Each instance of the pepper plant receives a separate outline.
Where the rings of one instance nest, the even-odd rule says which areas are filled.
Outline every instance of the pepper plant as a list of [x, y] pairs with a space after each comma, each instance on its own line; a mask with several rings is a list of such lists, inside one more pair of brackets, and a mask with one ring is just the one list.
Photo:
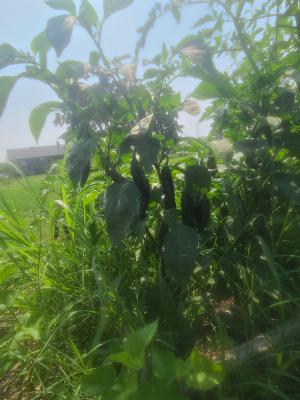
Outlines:
[[[199, 398], [197, 390], [210, 390], [224, 379], [221, 364], [200, 356], [193, 344], [208, 344], [220, 325], [230, 340], [240, 344], [263, 328], [298, 314], [297, 292], [299, 284], [297, 261], [300, 255], [294, 238], [299, 222], [300, 177], [299, 168], [299, 1], [267, 0], [260, 4], [253, 0], [175, 0], [155, 4], [141, 29], [134, 57], [109, 59], [103, 51], [102, 39], [106, 21], [114, 14], [131, 5], [134, 0], [104, 0], [101, 18], [88, 0], [82, 0], [77, 9], [73, 0], [47, 0], [45, 4], [63, 13], [49, 20], [44, 31], [33, 39], [30, 53], [20, 52], [7, 43], [0, 46], [0, 69], [17, 64], [25, 65], [24, 72], [14, 77], [0, 76], [0, 115], [16, 81], [21, 78], [36, 79], [48, 85], [57, 95], [58, 101], [42, 104], [32, 111], [29, 122], [33, 136], [38, 141], [48, 114], [55, 113], [55, 123], [67, 127], [64, 139], [68, 144], [65, 165], [72, 188], [69, 193], [63, 193], [64, 204], [59, 203], [66, 216], [65, 232], [55, 229], [54, 238], [66, 237], [75, 245], [83, 238], [72, 224], [66, 198], [78, 212], [78, 201], [89, 192], [89, 184], [99, 183], [100, 190], [86, 200], [86, 204], [95, 203], [96, 214], [87, 206], [83, 212], [90, 215], [90, 223], [83, 226], [95, 247], [104, 247], [105, 236], [99, 227], [103, 220], [110, 240], [109, 252], [121, 258], [129, 247], [138, 260], [146, 259], [153, 271], [143, 280], [136, 279], [132, 284], [142, 307], [143, 318], [151, 324], [129, 335], [117, 351], [111, 351], [100, 367], [94, 355], [88, 358], [88, 366], [95, 369], [82, 380], [81, 387], [87, 395], [102, 394], [104, 399], [167, 398]], [[181, 16], [189, 6], [201, 14], [204, 4], [206, 12], [194, 26], [195, 32], [170, 49], [163, 45], [161, 53], [141, 67], [140, 53], [157, 20], [170, 12], [180, 24]], [[47, 54], [52, 47], [59, 58], [68, 45], [77, 26], [83, 27], [95, 46], [87, 63], [72, 60], [61, 62], [53, 73], [47, 66]], [[198, 115], [200, 100], [211, 100], [211, 104], [203, 113], [200, 119], [211, 119], [212, 125], [208, 140], [182, 136], [179, 121], [180, 111]], [[195, 89], [186, 100], [172, 86], [177, 76], [196, 79]], [[236, 302], [236, 313], [220, 317], [220, 304], [230, 298]], [[167, 340], [170, 351], [153, 342], [157, 330]], [[100, 322], [92, 345], [97, 346], [104, 329]], [[229, 63], [226, 73], [218, 68], [218, 57]], [[247, 388], [243, 398], [255, 398], [255, 389]], [[229, 386], [224, 389], [226, 399], [235, 395]], [[194, 304], [200, 296], [202, 307]], [[119, 374], [115, 364], [124, 367]], [[211, 398], [222, 398], [215, 391]], [[118, 287], [119, 275], [113, 285]]]

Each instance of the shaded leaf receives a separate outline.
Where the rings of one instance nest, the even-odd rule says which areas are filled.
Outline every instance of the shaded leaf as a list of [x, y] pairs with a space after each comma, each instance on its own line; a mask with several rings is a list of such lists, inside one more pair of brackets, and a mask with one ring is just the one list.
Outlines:
[[107, 18], [114, 13], [126, 8], [132, 4], [133, 4], [134, 0], [104, 0], [103, 4], [104, 8], [104, 17]]
[[300, 204], [300, 177], [296, 175], [294, 175], [287, 173], [277, 173], [274, 177], [274, 185], [275, 193], [280, 197], [284, 199], [290, 200], [296, 203], [296, 204]]
[[47, 37], [52, 46], [55, 50], [58, 57], [62, 54], [63, 50], [67, 47], [70, 42], [72, 35], [73, 28], [76, 21], [76, 17], [72, 16], [65, 15], [61, 15], [50, 19], [47, 24], [46, 31]]
[[4, 68], [14, 63], [15, 59], [18, 54], [17, 50], [15, 49], [10, 45], [6, 43], [4, 43], [0, 45], [0, 69]]
[[5, 77], [0, 77], [0, 117], [2, 115], [7, 103], [10, 93], [14, 86], [18, 78], [19, 77], [12, 77], [9, 76]]
[[42, 130], [45, 124], [47, 118], [50, 113], [54, 111], [59, 110], [62, 108], [62, 103], [58, 102], [49, 102], [41, 104], [39, 106], [32, 110], [32, 111], [29, 118], [29, 123], [32, 134], [36, 141], [37, 143], [38, 141]]
[[128, 135], [124, 140], [120, 148], [121, 153], [129, 153], [133, 148], [138, 154], [145, 170], [148, 172], [152, 169], [152, 165], [154, 164], [157, 159], [158, 154], [160, 149], [160, 143], [158, 139], [146, 136], [142, 136], [137, 134], [138, 135]]
[[161, 382], [154, 382], [149, 383], [145, 382], [141, 384], [137, 392], [133, 394], [130, 398], [130, 400], [142, 400], [140, 399], [147, 400], [187, 400], [187, 398], [180, 393], [176, 387], [172, 387], [168, 386]]
[[164, 166], [161, 171], [160, 178], [161, 183], [164, 195], [164, 207], [166, 210], [171, 209], [176, 209], [175, 190], [173, 177], [170, 169], [169, 166]]
[[193, 196], [198, 190], [199, 189], [209, 189], [211, 184], [211, 175], [206, 167], [198, 165], [192, 165], [187, 167], [185, 174], [185, 186], [187, 191]]
[[81, 383], [81, 388], [84, 394], [91, 396], [96, 395], [103, 392], [111, 387], [114, 383], [116, 379], [116, 373], [115, 368], [111, 365], [103, 365], [96, 368], [89, 374], [84, 376]]
[[75, 4], [73, 0], [46, 0], [45, 2], [47, 6], [51, 7], [51, 8], [59, 10], [63, 10], [67, 11], [72, 15], [76, 15], [76, 9]]
[[68, 172], [70, 178], [75, 188], [79, 182], [81, 182], [86, 171], [87, 166], [89, 165], [92, 153], [96, 144], [94, 138], [88, 138], [90, 139], [80, 141], [73, 145], [73, 146], [69, 151], [67, 155], [66, 164], [66, 168]]
[[297, 157], [300, 157], [300, 135], [298, 134], [291, 133], [287, 132], [285, 132], [280, 139], [277, 139], [275, 143], [278, 147], [287, 148], [290, 153], [291, 154]]
[[163, 248], [163, 257], [166, 268], [170, 275], [174, 277], [178, 283], [183, 284], [188, 280], [194, 269], [197, 255], [197, 248], [198, 240], [196, 231], [192, 228], [181, 223], [178, 223], [176, 227], [170, 230], [166, 235]]
[[135, 221], [139, 214], [141, 198], [141, 193], [135, 184], [131, 182], [124, 182], [111, 185], [105, 192], [102, 198], [102, 203], [104, 210], [104, 215], [108, 233], [114, 245], [120, 244], [132, 231], [132, 223]]

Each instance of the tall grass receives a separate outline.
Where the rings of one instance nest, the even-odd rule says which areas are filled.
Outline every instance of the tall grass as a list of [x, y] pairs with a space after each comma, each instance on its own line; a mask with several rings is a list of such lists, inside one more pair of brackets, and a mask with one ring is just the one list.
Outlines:
[[[0, 399], [89, 399], [102, 397], [84, 395], [81, 389], [82, 377], [104, 361], [110, 353], [119, 350], [123, 339], [131, 332], [145, 325], [152, 317], [146, 295], [152, 290], [158, 274], [157, 262], [151, 251], [138, 254], [131, 238], [120, 248], [112, 247], [107, 237], [97, 200], [102, 185], [91, 183], [76, 193], [62, 179], [49, 176], [42, 185], [47, 195], [39, 196], [32, 190], [37, 218], [33, 221], [16, 212], [11, 203], [2, 197], [0, 216], [0, 313]], [[243, 232], [239, 232], [231, 242], [231, 247], [222, 247], [217, 239], [209, 254], [203, 254], [202, 261], [209, 260], [206, 267], [195, 273], [190, 283], [180, 296], [180, 321], [175, 325], [161, 326], [157, 341], [171, 349], [175, 349], [176, 339], [184, 343], [182, 357], [196, 342], [206, 355], [222, 358], [227, 351], [255, 337], [282, 326], [287, 326], [299, 316], [300, 298], [299, 294], [300, 222], [298, 214], [294, 207], [284, 207], [278, 214], [278, 219], [266, 224], [267, 241], [260, 236], [251, 235], [255, 221], [249, 219], [246, 253], [239, 257], [238, 248]], [[226, 378], [217, 389], [199, 394], [188, 393], [191, 399], [299, 399], [300, 378], [300, 351], [298, 337], [284, 338], [266, 352], [256, 353], [242, 361], [225, 362]]]

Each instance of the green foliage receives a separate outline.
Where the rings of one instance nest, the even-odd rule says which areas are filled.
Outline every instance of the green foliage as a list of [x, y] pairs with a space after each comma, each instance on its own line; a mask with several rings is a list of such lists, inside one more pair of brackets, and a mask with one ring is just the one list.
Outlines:
[[109, 358], [111, 360], [124, 365], [130, 369], [138, 371], [144, 368], [145, 364], [146, 356], [145, 352], [147, 347], [153, 339], [157, 329], [157, 321], [156, 321], [133, 333], [125, 339], [125, 343], [123, 347], [122, 352], [110, 355]]
[[172, 227], [171, 227], [165, 238], [163, 256], [166, 268], [172, 277], [173, 276], [179, 284], [183, 284], [187, 282], [193, 271], [197, 255], [197, 248], [198, 240], [196, 231], [192, 228], [181, 223], [179, 223]]
[[105, 0], [103, 1], [104, 11], [104, 17], [107, 18], [111, 15], [133, 4], [134, 0]]
[[[111, 59], [105, 54], [102, 41], [107, 18], [131, 5], [133, 1], [104, 1], [102, 17], [88, 0], [79, 1], [77, 14], [73, 1], [49, 0], [45, 4], [68, 13], [50, 19], [45, 30], [33, 39], [30, 53], [24, 53], [7, 44], [0, 45], [0, 69], [22, 63], [26, 69], [18, 77], [0, 77], [0, 115], [17, 78], [37, 79], [53, 89], [60, 101], [39, 105], [30, 116], [31, 131], [37, 141], [49, 112], [56, 111], [56, 122], [66, 127], [67, 154], [58, 174], [52, 170], [46, 178], [45, 188], [34, 195], [38, 206], [33, 218], [23, 219], [2, 195], [0, 203], [0, 308], [3, 315], [0, 326], [0, 372], [17, 383], [9, 385], [7, 398], [16, 398], [12, 388], [25, 386], [30, 398], [43, 399], [62, 398], [114, 400], [153, 399], [250, 399], [297, 398], [299, 378], [298, 330], [294, 328], [293, 319], [299, 316], [300, 182], [299, 144], [299, 16], [296, 2], [210, 1], [206, 14], [195, 25], [198, 34], [188, 36], [171, 50], [164, 44], [160, 55], [141, 64], [141, 50], [157, 20], [170, 12], [179, 24], [184, 7], [192, 7], [201, 14], [200, 2], [187, 0], [155, 3], [141, 29], [135, 56]], [[96, 46], [86, 61], [65, 60], [54, 70], [47, 66], [47, 54], [52, 46], [59, 57], [70, 42], [75, 25], [80, 25]], [[212, 100], [200, 120], [210, 119], [211, 129], [206, 139], [182, 137], [178, 114], [184, 110], [194, 116], [201, 114], [198, 100]], [[171, 82], [178, 77], [192, 78], [195, 85], [192, 95], [183, 101]], [[226, 74], [217, 69], [224, 56], [230, 67]], [[259, 335], [259, 346], [242, 344]]]
[[47, 6], [57, 10], [63, 10], [67, 11], [72, 15], [76, 15], [76, 9], [75, 4], [73, 0], [46, 0], [45, 2]]
[[116, 183], [110, 186], [105, 192], [102, 198], [102, 202], [104, 211], [104, 215], [107, 226], [107, 229], [113, 243], [116, 244], [120, 244], [129, 234], [133, 232], [134, 225], [138, 220], [138, 218], [141, 200], [141, 193], [135, 184], [131, 182], [123, 182], [119, 183]]
[[76, 19], [74, 16], [64, 15], [54, 17], [49, 20], [47, 24], [46, 31], [47, 38], [56, 52], [57, 56], [59, 57], [70, 42], [72, 35], [73, 28], [76, 21]]
[[86, 170], [89, 169], [91, 155], [95, 147], [95, 139], [90, 137], [89, 139], [84, 141], [80, 141], [74, 144], [69, 153], [66, 162], [66, 168], [68, 172], [70, 178], [72, 182], [75, 187], [80, 183], [84, 185], [87, 179], [89, 173], [86, 173]]
[[2, 115], [7, 103], [10, 93], [12, 90], [18, 78], [19, 77], [12, 77], [6, 76], [8, 77], [0, 77], [0, 116]]
[[90, 3], [88, 0], [83, 0], [81, 4], [80, 10], [79, 13], [78, 18], [80, 22], [83, 26], [92, 27], [97, 27], [98, 25], [98, 17], [97, 13], [94, 8]]
[[38, 141], [45, 123], [48, 116], [51, 112], [61, 109], [62, 103], [58, 102], [48, 102], [40, 105], [33, 110], [32, 111], [29, 119], [29, 123], [32, 134], [36, 141], [37, 143]]
[[0, 45], [0, 69], [4, 68], [14, 63], [15, 60], [18, 53], [17, 52], [12, 46], [6, 43]]

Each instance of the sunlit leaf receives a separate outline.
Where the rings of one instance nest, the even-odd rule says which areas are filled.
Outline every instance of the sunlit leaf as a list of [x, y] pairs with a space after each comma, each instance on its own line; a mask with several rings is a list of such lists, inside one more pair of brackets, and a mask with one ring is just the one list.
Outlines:
[[44, 66], [46, 66], [47, 54], [48, 52], [51, 48], [51, 44], [48, 39], [47, 35], [45, 31], [43, 31], [34, 38], [31, 43], [31, 49], [34, 54], [39, 54], [40, 59], [40, 63]]
[[46, 122], [47, 118], [50, 113], [61, 109], [62, 107], [62, 103], [58, 102], [49, 102], [41, 104], [39, 106], [32, 110], [31, 115], [30, 113], [29, 123], [32, 134], [36, 141], [37, 143], [39, 139], [43, 128]]
[[113, 14], [114, 13], [119, 11], [133, 4], [134, 0], [105, 0], [103, 1], [104, 11], [104, 17], [106, 18]]
[[97, 27], [99, 22], [97, 13], [93, 6], [92, 5], [88, 0], [82, 0], [79, 13], [78, 19], [80, 23], [84, 26], [91, 27]]
[[76, 15], [76, 9], [75, 4], [73, 0], [46, 0], [45, 2], [47, 6], [51, 7], [51, 8], [59, 10], [63, 10], [67, 11], [72, 15]]
[[219, 385], [223, 382], [224, 376], [224, 371], [221, 363], [209, 359], [201, 355], [197, 349], [194, 349], [189, 357], [186, 362], [190, 370], [189, 374], [185, 378], [185, 382], [188, 387], [195, 390], [204, 391], [209, 390]]
[[110, 355], [109, 358], [114, 361], [122, 364], [130, 368], [135, 370], [139, 370], [143, 368], [145, 363], [145, 351], [147, 347], [152, 341], [157, 330], [158, 322], [154, 321], [153, 323], [147, 325], [139, 330], [134, 332], [128, 336], [125, 342], [122, 352]]
[[204, 100], [218, 98], [222, 98], [224, 97], [217, 86], [213, 83], [209, 81], [202, 81], [196, 88], [193, 92], [192, 94], [196, 99], [200, 100]]
[[116, 373], [115, 368], [111, 365], [103, 365], [96, 368], [89, 374], [84, 376], [81, 382], [81, 388], [83, 393], [89, 396], [93, 396], [101, 393], [110, 388], [114, 383], [116, 379]]

